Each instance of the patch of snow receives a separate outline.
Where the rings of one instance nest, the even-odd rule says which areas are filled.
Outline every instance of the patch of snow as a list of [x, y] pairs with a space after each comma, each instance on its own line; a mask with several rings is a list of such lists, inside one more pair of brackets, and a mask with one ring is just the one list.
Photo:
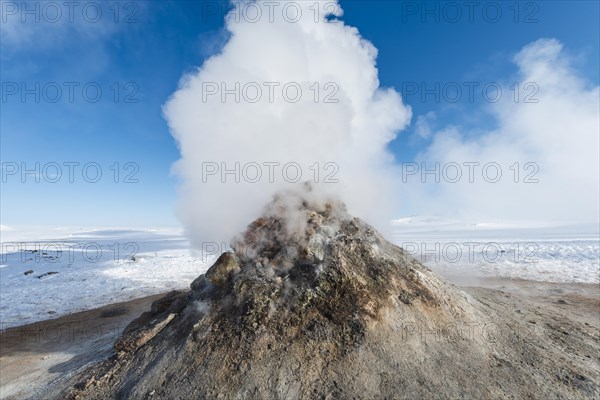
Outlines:
[[171, 290], [188, 288], [190, 283], [210, 266], [216, 255], [201, 256], [190, 251], [188, 243], [180, 229], [111, 230], [54, 228], [43, 230], [17, 230], [11, 238], [19, 241], [6, 241], [3, 231], [0, 276], [0, 329], [34, 322], [94, 308], [113, 303], [160, 293]]
[[464, 278], [495, 277], [516, 278], [540, 281], [582, 283], [600, 283], [600, 229], [598, 224], [558, 224], [550, 222], [510, 221], [506, 222], [500, 221], [485, 222], [452, 220], [438, 217], [408, 217], [392, 221], [393, 230], [392, 241], [439, 274], [449, 279], [465, 281]]

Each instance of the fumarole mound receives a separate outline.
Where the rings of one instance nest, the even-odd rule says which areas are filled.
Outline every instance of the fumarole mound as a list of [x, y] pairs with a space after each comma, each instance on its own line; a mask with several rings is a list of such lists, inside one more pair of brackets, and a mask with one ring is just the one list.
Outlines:
[[504, 316], [441, 279], [359, 219], [348, 215], [343, 204], [334, 201], [321, 204], [298, 197], [293, 201], [276, 197], [262, 216], [251, 224], [243, 235], [232, 242], [233, 252], [223, 253], [205, 275], [198, 276], [188, 291], [170, 293], [128, 326], [116, 344], [113, 357], [83, 369], [46, 394], [50, 397], [80, 399], [289, 399], [504, 398], [582, 398], [599, 394], [597, 385], [567, 384], [557, 379], [551, 367], [555, 355], [530, 331], [515, 328]]

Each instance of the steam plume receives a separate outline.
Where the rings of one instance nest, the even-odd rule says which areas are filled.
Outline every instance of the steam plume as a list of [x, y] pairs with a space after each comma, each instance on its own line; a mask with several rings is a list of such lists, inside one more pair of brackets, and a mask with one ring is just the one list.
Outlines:
[[[262, 208], [277, 192], [311, 182], [315, 192], [326, 198], [336, 195], [346, 202], [350, 212], [383, 229], [392, 215], [388, 212], [393, 198], [393, 159], [385, 147], [410, 120], [411, 112], [395, 90], [380, 88], [376, 63], [377, 51], [371, 43], [361, 38], [357, 29], [346, 25], [340, 20], [326, 21], [341, 16], [342, 12], [338, 5], [332, 14], [331, 1], [320, 2], [318, 11], [313, 2], [295, 2], [283, 12], [286, 3], [280, 3], [270, 14], [264, 1], [237, 3], [227, 16], [225, 27], [231, 36], [219, 53], [207, 59], [200, 68], [182, 78], [180, 86], [164, 107], [165, 116], [182, 154], [175, 168], [182, 179], [178, 215], [186, 227], [193, 244], [200, 246], [203, 241], [226, 242], [260, 214]], [[255, 19], [247, 5], [262, 9], [262, 18]], [[298, 170], [302, 176], [296, 183]], [[226, 169], [234, 172], [223, 175]]]

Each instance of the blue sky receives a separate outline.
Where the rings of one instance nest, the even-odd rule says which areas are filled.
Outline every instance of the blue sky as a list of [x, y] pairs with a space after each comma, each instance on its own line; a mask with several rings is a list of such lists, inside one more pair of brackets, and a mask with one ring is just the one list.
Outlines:
[[[68, 21], [67, 10], [53, 24], [54, 11], [37, 2], [30, 3], [31, 9], [39, 13], [40, 21], [35, 20], [35, 14], [24, 15], [21, 2], [2, 2], [1, 75], [2, 89], [0, 130], [3, 177], [1, 199], [1, 221], [3, 225], [150, 226], [178, 225], [173, 210], [176, 199], [177, 178], [171, 173], [172, 164], [179, 158], [178, 148], [162, 115], [161, 107], [176, 90], [183, 74], [199, 66], [224, 43], [223, 18], [228, 2], [177, 1], [119, 2], [118, 16], [108, 2], [102, 3], [102, 15], [97, 22], [85, 21], [75, 9], [75, 22]], [[433, 87], [450, 83], [509, 81], [518, 71], [512, 59], [524, 46], [541, 38], [555, 38], [563, 44], [578, 74], [592, 85], [598, 85], [600, 66], [600, 9], [597, 1], [491, 2], [487, 18], [480, 7], [475, 9], [471, 22], [464, 2], [457, 2], [463, 15], [452, 23], [454, 9], [443, 9], [444, 2], [341, 1], [345, 23], [358, 28], [362, 36], [372, 42], [379, 52], [377, 63], [381, 85], [396, 88], [413, 111], [412, 123], [389, 147], [399, 161], [411, 161], [429, 146], [431, 138], [416, 135], [415, 122], [419, 116], [434, 112], [438, 126], [458, 125], [482, 128], [495, 123], [486, 116], [486, 103], [481, 95], [470, 102], [464, 94], [457, 103], [402, 92], [417, 85]], [[24, 183], [15, 167], [35, 169], [40, 162], [40, 183], [36, 182], [35, 172], [27, 175]], [[63, 176], [55, 183], [47, 182], [57, 178], [53, 162], [60, 165]], [[75, 163], [73, 181], [69, 181], [66, 163]], [[503, 12], [496, 23], [489, 19], [497, 8]], [[92, 182], [98, 166], [103, 176], [96, 182]], [[433, 13], [422, 15], [422, 7], [430, 7]], [[22, 96], [23, 85], [34, 92]], [[85, 164], [92, 175], [81, 176]], [[103, 93], [93, 102], [97, 87]], [[68, 86], [73, 88], [73, 100], [69, 99]], [[56, 85], [63, 90], [58, 96]]]

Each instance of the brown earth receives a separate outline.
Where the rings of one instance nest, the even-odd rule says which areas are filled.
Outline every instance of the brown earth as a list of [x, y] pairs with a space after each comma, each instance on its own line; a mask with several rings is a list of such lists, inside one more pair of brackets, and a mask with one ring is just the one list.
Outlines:
[[66, 376], [85, 365], [106, 358], [111, 354], [113, 345], [120, 335], [125, 326], [149, 308], [152, 302], [164, 295], [159, 294], [73, 314], [54, 319], [7, 329], [0, 333], [0, 399], [45, 398], [40, 394], [33, 396], [35, 392], [54, 380]]
[[[59, 318], [8, 330], [2, 333], [0, 345], [0, 399], [44, 399], [41, 389], [53, 380], [61, 381], [85, 365], [110, 355], [113, 351], [113, 345], [121, 332], [112, 331], [113, 327], [123, 328], [144, 311], [149, 310], [152, 302], [164, 295], [158, 295], [116, 304]], [[570, 348], [571, 356], [597, 370], [600, 366], [600, 290], [597, 285], [556, 283], [490, 278], [479, 282], [481, 286], [460, 287], [467, 292], [507, 314], [512, 314], [517, 325], [552, 335], [561, 347]], [[105, 334], [100, 336], [96, 334], [77, 335], [69, 341], [56, 339], [57, 326], [68, 326], [72, 331], [81, 332], [88, 330], [98, 332], [98, 326], [102, 327]], [[581, 332], [597, 341], [583, 346], [572, 332]], [[105, 317], [106, 312], [125, 310], [129, 311], [114, 317]], [[434, 340], [436, 335], [421, 333], [423, 342]], [[557, 373], [560, 377], [561, 367], [557, 364]], [[38, 332], [49, 332], [45, 336]]]

